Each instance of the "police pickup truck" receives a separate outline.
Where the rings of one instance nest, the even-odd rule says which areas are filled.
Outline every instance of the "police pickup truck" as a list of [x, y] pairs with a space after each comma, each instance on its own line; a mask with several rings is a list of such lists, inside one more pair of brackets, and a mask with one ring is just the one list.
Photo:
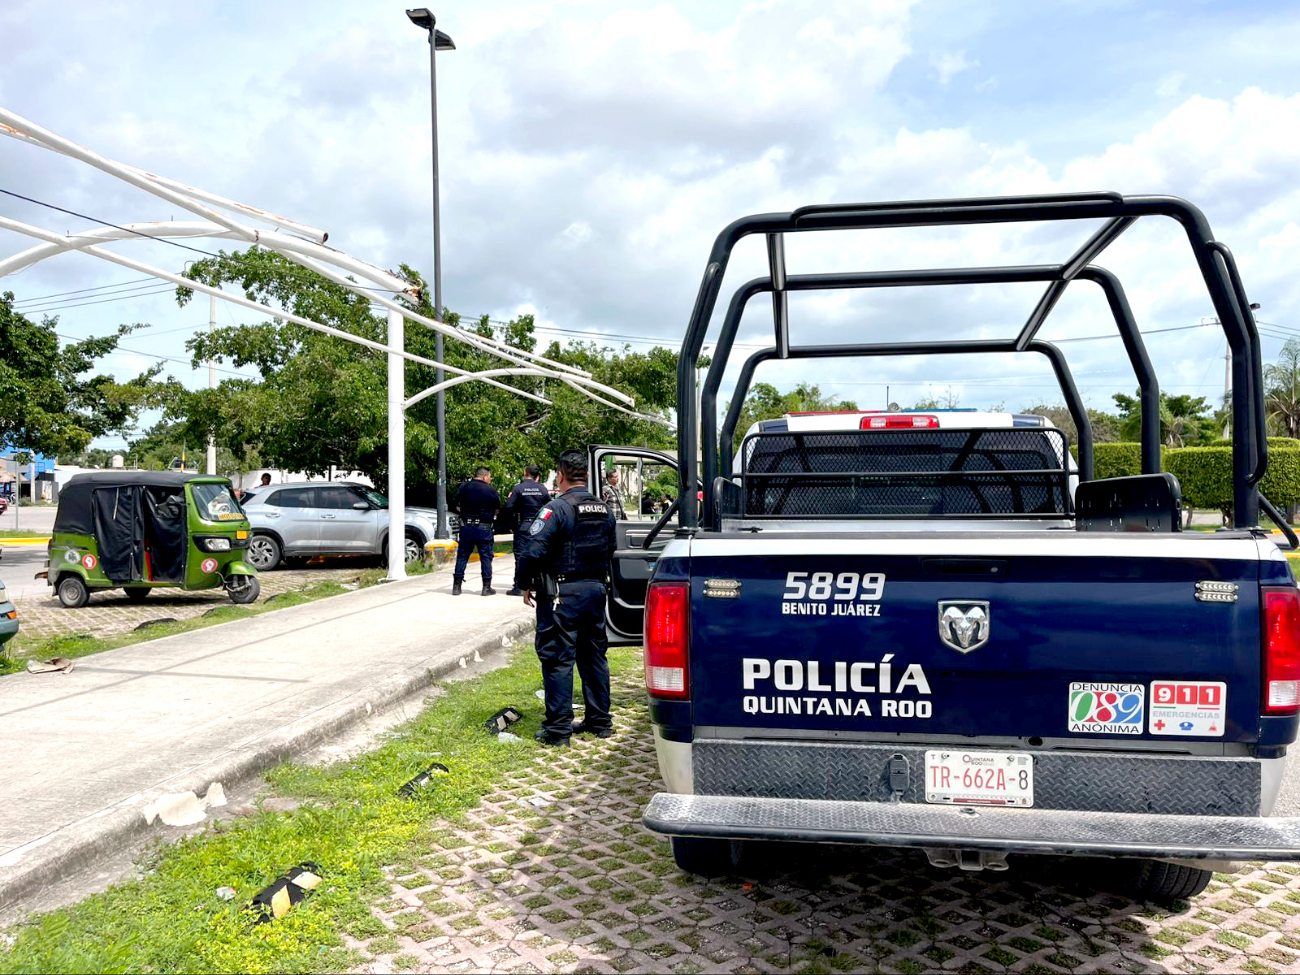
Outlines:
[[[679, 450], [675, 458], [633, 448], [593, 447], [593, 470], [622, 455], [678, 466], [679, 498], [656, 523], [620, 522], [608, 622], [614, 642], [641, 643], [644, 610], [645, 672], [664, 791], [644, 811], [647, 827], [670, 837], [677, 864], [702, 875], [731, 871], [755, 840], [875, 845], [921, 849], [935, 866], [1003, 870], [1015, 853], [1121, 857], [1139, 894], [1164, 899], [1194, 896], [1227, 861], [1300, 859], [1300, 819], [1271, 818], [1300, 706], [1300, 593], [1285, 556], [1259, 525], [1261, 512], [1284, 523], [1257, 487], [1268, 465], [1259, 338], [1235, 262], [1196, 207], [1175, 197], [1096, 194], [820, 206], [739, 219], [716, 238], [678, 363]], [[1179, 484], [1160, 468], [1159, 385], [1119, 278], [1095, 261], [1135, 220], [1160, 218], [1181, 232], [1230, 345], [1233, 386], [1233, 528], [1210, 533], [1183, 531]], [[783, 359], [975, 353], [1045, 355], [1079, 432], [1075, 445], [1040, 416], [927, 410], [784, 416], [759, 422], [734, 443], [740, 409], [758, 364]], [[790, 292], [990, 284], [1038, 281], [1043, 293], [1023, 324], [1002, 339], [792, 345], [787, 311]], [[783, 241], [798, 232], [1067, 220], [1081, 241], [1061, 264], [800, 274], [786, 271]], [[1064, 291], [1100, 287], [1141, 390], [1141, 475], [1097, 480], [1088, 416], [1063, 354], [1037, 334]], [[740, 285], [716, 326], [716, 349], [696, 403], [696, 372], [732, 248], [749, 234], [763, 236], [769, 273]], [[772, 296], [773, 341], [744, 361], [720, 426], [717, 399], [743, 311], [756, 296]]]

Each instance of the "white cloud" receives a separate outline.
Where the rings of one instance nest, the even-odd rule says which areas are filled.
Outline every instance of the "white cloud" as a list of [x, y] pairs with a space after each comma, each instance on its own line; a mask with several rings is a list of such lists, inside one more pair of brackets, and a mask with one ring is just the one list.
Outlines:
[[931, 54], [930, 65], [937, 75], [939, 83], [942, 87], [947, 87], [953, 77], [958, 74], [978, 66], [979, 62], [970, 60], [966, 57], [964, 52], [957, 52], [953, 53]]

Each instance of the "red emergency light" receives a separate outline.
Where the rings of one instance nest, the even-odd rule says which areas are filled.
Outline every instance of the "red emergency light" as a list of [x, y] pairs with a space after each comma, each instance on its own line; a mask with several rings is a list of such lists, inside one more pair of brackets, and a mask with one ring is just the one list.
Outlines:
[[890, 429], [916, 429], [939, 428], [938, 417], [929, 415], [893, 414], [864, 416], [860, 423], [860, 429], [867, 430]]

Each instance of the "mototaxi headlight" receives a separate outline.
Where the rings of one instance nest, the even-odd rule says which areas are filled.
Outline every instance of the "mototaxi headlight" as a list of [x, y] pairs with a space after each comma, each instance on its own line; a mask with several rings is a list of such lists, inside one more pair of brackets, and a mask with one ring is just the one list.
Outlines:
[[229, 539], [225, 538], [208, 538], [204, 540], [204, 547], [206, 551], [213, 552], [227, 552], [231, 550], [231, 543]]

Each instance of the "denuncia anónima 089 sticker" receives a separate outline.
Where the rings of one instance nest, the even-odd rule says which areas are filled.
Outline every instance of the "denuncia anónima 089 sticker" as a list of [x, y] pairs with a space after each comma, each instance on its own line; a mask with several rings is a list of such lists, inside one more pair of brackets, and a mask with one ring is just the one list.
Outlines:
[[1129, 684], [1090, 682], [1072, 682], [1069, 687], [1068, 708], [1068, 729], [1071, 733], [1123, 735], [1139, 735], [1144, 731], [1145, 717], [1145, 687], [1140, 684]]

